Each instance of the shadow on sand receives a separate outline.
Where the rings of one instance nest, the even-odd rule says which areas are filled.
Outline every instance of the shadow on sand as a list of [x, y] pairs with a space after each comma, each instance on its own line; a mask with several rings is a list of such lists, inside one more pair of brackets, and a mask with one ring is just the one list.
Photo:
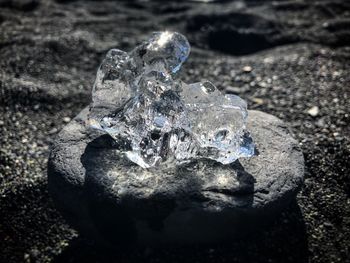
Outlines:
[[306, 231], [301, 212], [295, 201], [286, 210], [284, 214], [277, 218], [273, 225], [263, 230], [254, 233], [243, 239], [225, 243], [212, 245], [191, 246], [181, 247], [166, 247], [154, 249], [150, 248], [139, 249], [131, 247], [128, 248], [109, 250], [98, 247], [90, 241], [81, 237], [72, 240], [67, 248], [59, 255], [55, 258], [54, 262], [150, 262], [197, 262], [201, 263], [212, 262], [285, 262], [297, 262], [304, 263], [308, 262], [308, 251]]

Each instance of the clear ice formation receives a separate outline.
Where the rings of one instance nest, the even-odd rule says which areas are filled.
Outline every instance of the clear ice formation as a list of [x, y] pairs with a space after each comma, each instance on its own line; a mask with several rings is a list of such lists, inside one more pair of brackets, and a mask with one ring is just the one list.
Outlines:
[[190, 53], [190, 46], [186, 38], [177, 32], [155, 32], [150, 39], [144, 42], [129, 53], [116, 49], [111, 49], [107, 54], [98, 71], [92, 94], [89, 119], [90, 125], [110, 135], [118, 144], [123, 146], [121, 151], [133, 162], [144, 168], [154, 167], [162, 163], [174, 163], [178, 165], [199, 159], [211, 159], [224, 164], [233, 163], [238, 157], [251, 157], [254, 153], [254, 144], [249, 134], [246, 130], [247, 110], [246, 102], [236, 95], [224, 95], [209, 81], [188, 84], [172, 79]]

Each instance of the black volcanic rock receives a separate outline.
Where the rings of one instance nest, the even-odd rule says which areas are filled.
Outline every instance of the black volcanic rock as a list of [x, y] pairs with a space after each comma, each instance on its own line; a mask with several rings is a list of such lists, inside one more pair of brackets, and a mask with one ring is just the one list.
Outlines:
[[102, 135], [85, 127], [87, 108], [61, 131], [53, 146], [49, 164], [49, 189], [53, 198], [69, 222], [84, 234], [97, 240], [119, 245], [135, 243], [151, 245], [158, 245], [164, 243], [203, 243], [220, 241], [239, 237], [275, 218], [295, 197], [303, 181], [304, 167], [304, 160], [295, 140], [291, 137], [285, 125], [282, 121], [271, 115], [257, 111], [250, 111], [248, 126], [256, 143], [259, 154], [249, 159], [242, 158], [231, 165], [222, 165], [215, 162], [202, 161], [167, 170], [161, 169], [145, 170], [117, 154], [116, 146], [108, 135]]

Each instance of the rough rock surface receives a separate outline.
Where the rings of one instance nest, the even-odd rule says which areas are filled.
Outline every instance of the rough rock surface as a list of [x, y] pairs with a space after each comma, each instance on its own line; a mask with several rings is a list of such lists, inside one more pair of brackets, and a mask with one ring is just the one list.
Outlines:
[[102, 135], [86, 127], [88, 109], [85, 109], [59, 133], [57, 139], [54, 143], [48, 165], [49, 189], [55, 201], [69, 221], [86, 235], [93, 238], [120, 245], [139, 243], [145, 245], [158, 245], [166, 243], [210, 243], [237, 238], [249, 233], [263, 222], [274, 218], [285, 209], [295, 197], [302, 183], [304, 172], [304, 159], [296, 141], [290, 136], [288, 130], [282, 121], [271, 115], [257, 111], [251, 111], [248, 121], [248, 127], [255, 141], [259, 154], [251, 159], [243, 158], [231, 165], [222, 165], [213, 161], [204, 161], [166, 170], [159, 168], [152, 170], [147, 170], [118, 155], [112, 139], [107, 135]]
[[[211, 3], [200, 3], [196, 1], [112, 1], [88, 1], [50, 0], [44, 1], [0, 1], [0, 242], [1, 260], [8, 262], [187, 262], [298, 262], [307, 263], [349, 262], [350, 256], [350, 125], [350, 62], [350, 26], [350, 3], [344, 0], [286, 1], [215, 1]], [[184, 66], [182, 78], [187, 82], [209, 79], [222, 90], [237, 94], [248, 102], [248, 107], [275, 115], [288, 124], [299, 143], [305, 158], [305, 181], [296, 203], [292, 203], [273, 224], [271, 228], [257, 232], [250, 239], [224, 244], [199, 247], [132, 251], [102, 252], [67, 225], [54, 205], [47, 191], [47, 163], [50, 145], [59, 131], [91, 101], [91, 89], [99, 64], [109, 49], [115, 47], [128, 51], [152, 32], [166, 29], [180, 32], [188, 37], [193, 48], [190, 59]], [[24, 9], [16, 3], [34, 2]], [[288, 36], [288, 41], [277, 42], [283, 35]], [[269, 30], [274, 38], [266, 38]], [[259, 35], [267, 41], [259, 41]]]

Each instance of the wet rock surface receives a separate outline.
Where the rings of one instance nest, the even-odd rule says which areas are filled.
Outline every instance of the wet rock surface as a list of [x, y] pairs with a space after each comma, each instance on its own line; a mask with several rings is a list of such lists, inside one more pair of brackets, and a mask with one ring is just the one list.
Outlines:
[[[173, 3], [142, 2], [132, 1], [121, 3], [94, 1], [34, 1], [24, 9], [13, 3], [22, 1], [0, 1], [0, 10], [0, 224], [0, 251], [5, 262], [37, 261], [42, 262], [120, 261], [125, 262], [195, 262], [347, 262], [349, 258], [350, 230], [349, 175], [350, 138], [349, 121], [349, 33], [349, 4], [345, 1], [282, 1], [240, 2], [216, 1], [210, 4], [180, 1]], [[189, 37], [193, 50], [191, 58], [184, 66], [182, 79], [189, 82], [208, 78], [221, 89], [238, 95], [247, 100], [249, 109], [257, 109], [277, 116], [290, 126], [305, 157], [305, 184], [295, 203], [290, 205], [268, 230], [258, 232], [251, 238], [225, 244], [197, 247], [139, 251], [101, 251], [67, 225], [58, 212], [47, 192], [47, 165], [49, 146], [59, 131], [90, 102], [91, 89], [98, 66], [107, 51], [114, 47], [129, 50], [152, 32], [165, 29], [178, 31]], [[231, 44], [236, 31], [244, 35], [251, 31], [263, 38], [262, 45], [240, 53], [250, 42], [245, 41], [246, 37], [236, 45], [225, 45], [225, 38]], [[250, 20], [265, 21], [261, 25], [251, 21], [240, 24], [227, 14], [249, 14]], [[210, 42], [210, 35], [224, 35], [224, 41]], [[198, 16], [204, 16], [201, 28], [193, 18]], [[211, 17], [215, 28], [211, 29], [207, 17]], [[265, 39], [264, 34], [268, 34], [273, 38]]]
[[85, 127], [88, 112], [86, 108], [60, 132], [52, 147], [52, 151], [48, 165], [49, 189], [58, 206], [69, 221], [87, 237], [116, 245], [163, 245], [167, 243], [187, 244], [200, 243], [214, 243], [220, 241], [236, 239], [249, 234], [253, 229], [257, 229], [275, 218], [293, 201], [303, 181], [304, 169], [304, 160], [296, 141], [291, 137], [285, 124], [274, 116], [258, 111], [251, 111], [248, 125], [260, 154], [250, 159], [243, 158], [230, 165], [223, 165], [209, 160], [197, 161], [181, 166], [169, 168], [160, 167], [146, 170], [117, 153], [117, 146], [110, 137]]

